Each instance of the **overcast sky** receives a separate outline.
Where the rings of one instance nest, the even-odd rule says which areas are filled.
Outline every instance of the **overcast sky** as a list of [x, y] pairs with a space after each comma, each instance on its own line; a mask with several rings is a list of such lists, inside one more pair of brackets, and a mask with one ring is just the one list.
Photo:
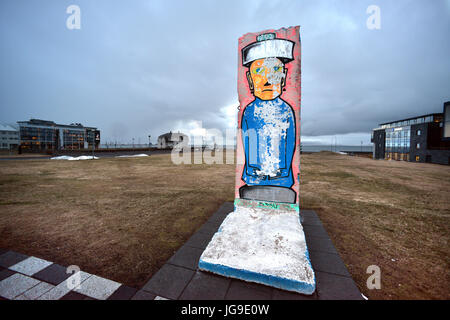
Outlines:
[[[301, 25], [302, 53], [302, 90], [301, 131], [303, 141], [329, 143], [336, 134], [339, 144], [370, 144], [370, 131], [380, 123], [435, 112], [442, 112], [443, 102], [450, 100], [450, 0], [354, 1], [287, 1], [172, 1], [148, 1], [75, 0], [33, 1], [1, 0], [0, 5], [0, 122], [9, 123], [32, 118], [48, 119], [60, 123], [78, 122], [101, 129], [102, 142], [113, 141], [147, 143], [150, 134], [154, 144], [157, 136], [170, 130], [181, 130], [191, 135], [202, 131], [198, 128], [234, 129], [238, 103], [237, 92], [238, 38], [245, 33], [297, 25]], [[67, 7], [73, 3], [81, 8], [81, 30], [70, 30], [66, 27]], [[380, 30], [369, 30], [366, 25], [368, 5], [377, 4], [382, 12]]]

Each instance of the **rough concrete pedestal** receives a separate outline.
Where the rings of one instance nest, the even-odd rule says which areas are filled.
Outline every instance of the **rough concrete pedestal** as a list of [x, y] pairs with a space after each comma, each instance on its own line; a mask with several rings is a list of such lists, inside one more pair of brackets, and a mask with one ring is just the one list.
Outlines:
[[259, 206], [248, 207], [236, 205], [234, 211], [227, 216], [201, 256], [198, 265], [200, 269], [228, 277], [249, 281], [304, 294], [313, 294], [316, 288], [315, 277], [310, 261], [303, 230], [299, 217], [299, 213], [294, 210], [285, 210], [281, 208], [257, 207]]

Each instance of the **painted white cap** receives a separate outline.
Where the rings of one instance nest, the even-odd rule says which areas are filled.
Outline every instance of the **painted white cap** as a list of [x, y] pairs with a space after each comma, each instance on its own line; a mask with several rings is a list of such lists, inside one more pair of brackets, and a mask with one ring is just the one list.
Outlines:
[[279, 59], [284, 63], [290, 62], [294, 59], [293, 54], [294, 42], [284, 39], [276, 39], [274, 33], [258, 35], [257, 41], [248, 45], [242, 49], [242, 65], [248, 67], [253, 61], [264, 58], [275, 57]]

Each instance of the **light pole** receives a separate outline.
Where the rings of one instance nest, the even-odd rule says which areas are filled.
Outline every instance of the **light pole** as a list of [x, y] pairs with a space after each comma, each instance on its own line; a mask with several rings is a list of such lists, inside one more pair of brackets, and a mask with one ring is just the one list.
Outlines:
[[149, 141], [149, 149], [151, 146], [151, 135], [148, 135]]

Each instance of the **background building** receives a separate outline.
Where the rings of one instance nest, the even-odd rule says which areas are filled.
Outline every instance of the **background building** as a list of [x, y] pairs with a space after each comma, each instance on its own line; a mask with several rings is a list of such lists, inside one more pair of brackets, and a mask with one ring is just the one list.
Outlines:
[[444, 116], [444, 133], [443, 137], [445, 141], [446, 141], [450, 140], [450, 101], [449, 101], [445, 103], [444, 104], [444, 112], [443, 110]]
[[[444, 132], [445, 123], [444, 118], [444, 113], [434, 113], [417, 117], [394, 121], [380, 124], [379, 127], [373, 130], [372, 141], [374, 144], [374, 150], [373, 155], [374, 159], [387, 159], [417, 162], [426, 162], [444, 164], [450, 164], [450, 139], [446, 139]], [[448, 106], [450, 102], [444, 103], [444, 110]]]
[[100, 132], [97, 128], [91, 127], [85, 127], [79, 123], [67, 125], [61, 124], [57, 124], [51, 121], [36, 119], [32, 119], [29, 121], [18, 121], [20, 137], [20, 146], [22, 151], [36, 151], [34, 152], [50, 150], [71, 150], [92, 148], [93, 143], [98, 149], [100, 141]]
[[8, 150], [17, 149], [17, 148], [19, 144], [19, 131], [17, 127], [13, 125], [4, 124], [0, 124], [0, 149], [4, 150]]
[[189, 140], [188, 136], [184, 134], [179, 132], [178, 133], [174, 133], [170, 132], [159, 136], [157, 142], [157, 148], [159, 149], [172, 148], [179, 143], [183, 142], [188, 145]]

